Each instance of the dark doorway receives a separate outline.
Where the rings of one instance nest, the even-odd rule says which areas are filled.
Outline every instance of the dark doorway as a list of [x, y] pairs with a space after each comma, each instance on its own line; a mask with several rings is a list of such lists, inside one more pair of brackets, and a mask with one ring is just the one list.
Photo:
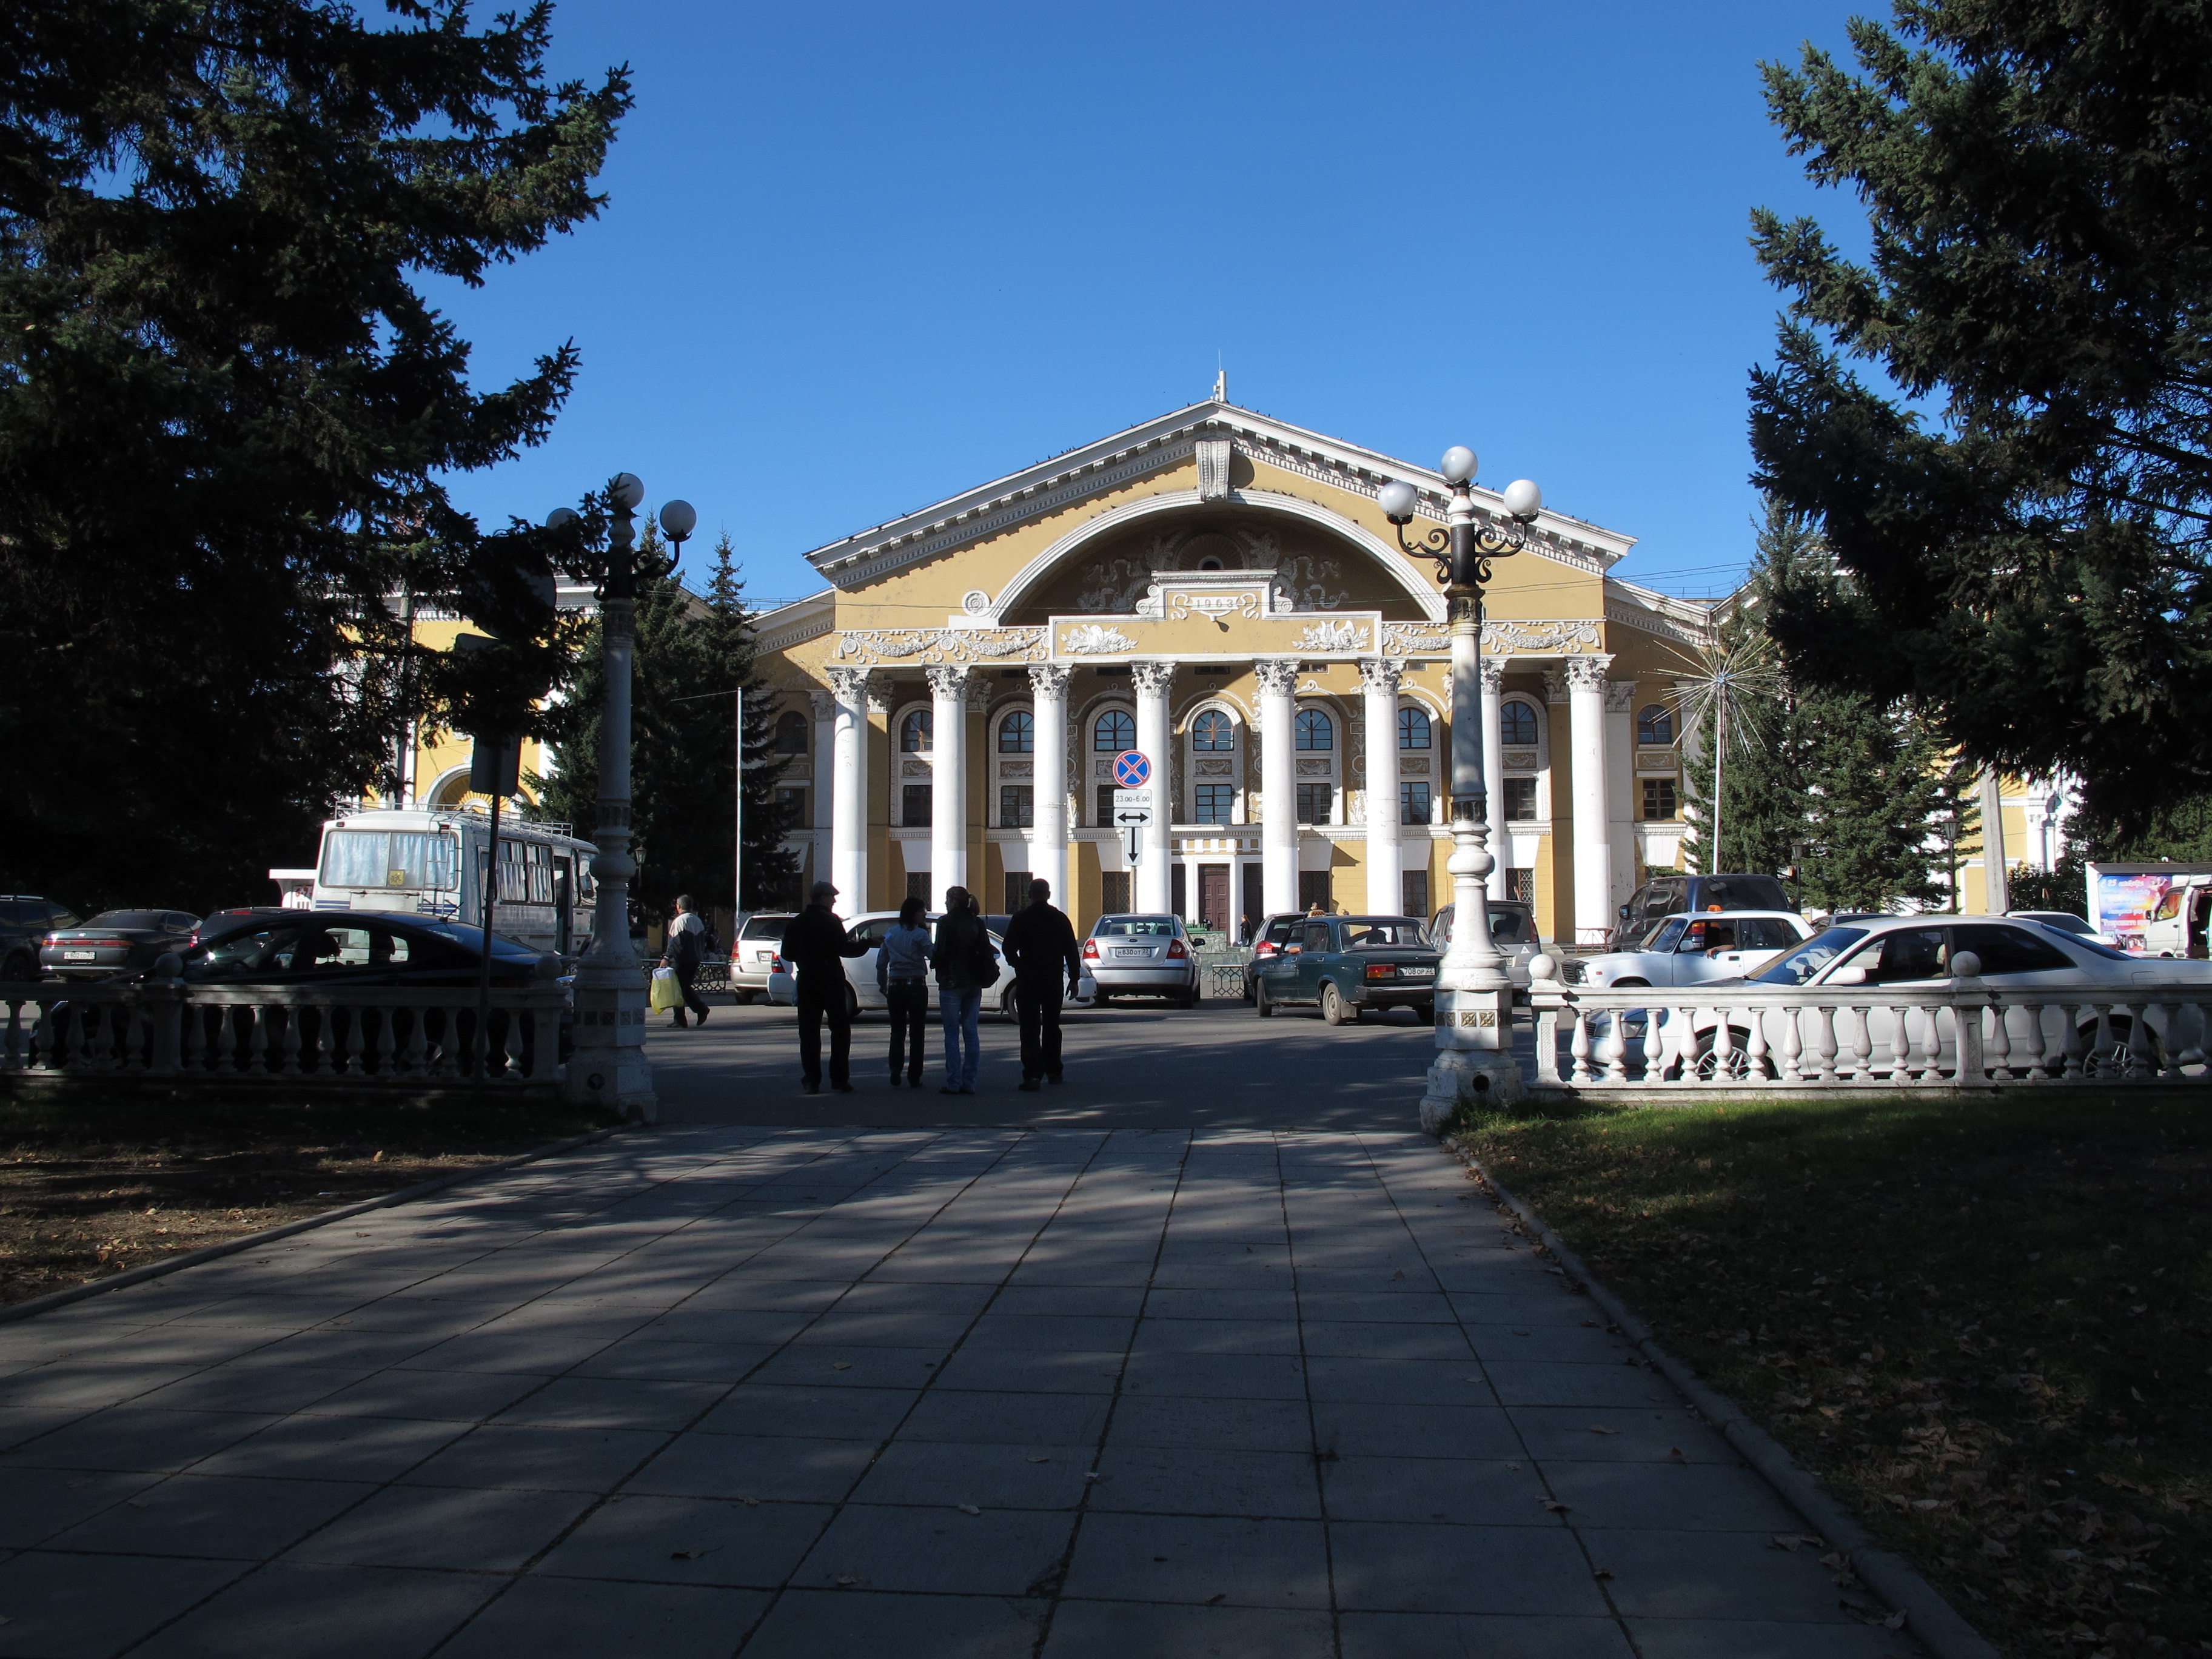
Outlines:
[[1199, 918], [1202, 925], [1212, 929], [1226, 930], [1231, 929], [1230, 866], [1225, 864], [1206, 864], [1200, 866]]
[[1243, 865], [1240, 943], [1250, 944], [1250, 931], [1257, 928], [1265, 919], [1264, 873], [1261, 862], [1254, 861]]

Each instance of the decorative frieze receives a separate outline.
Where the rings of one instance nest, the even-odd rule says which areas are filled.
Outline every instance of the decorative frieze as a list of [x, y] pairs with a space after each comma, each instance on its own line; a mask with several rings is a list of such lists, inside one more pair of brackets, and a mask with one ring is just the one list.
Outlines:
[[935, 629], [847, 630], [840, 635], [836, 656], [841, 661], [857, 663], [916, 661], [923, 665], [955, 664], [999, 661], [1033, 661], [1045, 657], [1049, 643], [1048, 629], [1036, 627], [988, 629]]
[[1319, 653], [1340, 653], [1361, 651], [1369, 648], [1370, 631], [1365, 624], [1348, 620], [1334, 623], [1317, 623], [1309, 627], [1298, 636], [1297, 642], [1299, 648]]
[[1092, 623], [1064, 628], [1060, 633], [1060, 649], [1066, 654], [1115, 654], [1133, 649], [1138, 642], [1120, 630]]

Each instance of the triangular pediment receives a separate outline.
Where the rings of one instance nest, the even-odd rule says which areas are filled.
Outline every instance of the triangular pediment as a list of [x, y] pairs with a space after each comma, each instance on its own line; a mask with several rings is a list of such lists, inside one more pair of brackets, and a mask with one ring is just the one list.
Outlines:
[[[895, 572], [1053, 514], [1079, 511], [1087, 500], [1118, 494], [1200, 453], [1201, 445], [1225, 441], [1247, 459], [1371, 501], [1383, 483], [1403, 479], [1421, 492], [1421, 514], [1442, 523], [1448, 487], [1439, 473], [1216, 399], [1209, 399], [1066, 453], [806, 554], [809, 562], [837, 588], [852, 591]], [[1635, 539], [1547, 508], [1528, 534], [1528, 550], [1588, 571], [1602, 572], [1626, 554]], [[1478, 513], [1503, 520], [1503, 506], [1496, 493], [1478, 488], [1474, 495]]]

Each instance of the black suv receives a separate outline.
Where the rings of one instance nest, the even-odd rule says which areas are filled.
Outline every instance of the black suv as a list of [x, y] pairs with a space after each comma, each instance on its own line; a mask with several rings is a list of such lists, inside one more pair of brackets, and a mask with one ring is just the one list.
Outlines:
[[0, 896], [0, 981], [21, 982], [36, 981], [40, 975], [40, 952], [46, 935], [56, 929], [77, 927], [80, 918], [64, 908], [42, 897], [18, 894]]

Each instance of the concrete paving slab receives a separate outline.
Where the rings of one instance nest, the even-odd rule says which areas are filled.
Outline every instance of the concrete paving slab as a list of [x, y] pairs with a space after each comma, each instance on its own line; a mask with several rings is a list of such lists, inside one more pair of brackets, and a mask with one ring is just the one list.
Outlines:
[[9, 1620], [3, 1631], [6, 1652], [46, 1659], [104, 1659], [188, 1609], [250, 1570], [238, 1562], [31, 1552], [0, 1563], [0, 1616]]
[[869, 1468], [875, 1452], [872, 1443], [854, 1440], [689, 1433], [676, 1437], [642, 1468], [624, 1481], [623, 1493], [703, 1498], [830, 1503], [841, 1502]]
[[1314, 1460], [1310, 1453], [1109, 1446], [1098, 1460], [1099, 1476], [1090, 1507], [1094, 1513], [1121, 1511], [1257, 1518], [1318, 1519], [1322, 1516], [1321, 1492]]
[[27, 1549], [155, 1486], [161, 1477], [142, 1474], [35, 1468], [0, 1468], [0, 1547]]
[[672, 1584], [700, 1584], [773, 1589], [785, 1583], [836, 1510], [827, 1504], [760, 1503], [623, 1494], [600, 1505], [544, 1559], [536, 1571], [550, 1576]]
[[523, 1578], [480, 1612], [440, 1651], [440, 1659], [726, 1659], [761, 1618], [772, 1600], [769, 1592], [702, 1587], [593, 1582], [532, 1576]]
[[1203, 1516], [1096, 1513], [1085, 1517], [1064, 1589], [1072, 1597], [1129, 1601], [1324, 1610], [1330, 1606], [1330, 1571], [1323, 1528], [1316, 1522]]
[[[1341, 1659], [1467, 1659], [1474, 1655], [1510, 1656], [1513, 1659], [1649, 1659], [1654, 1650], [1632, 1648], [1617, 1620], [1599, 1617], [1564, 1618], [1348, 1612], [1343, 1614]], [[1747, 1651], [1724, 1643], [1694, 1650], [1696, 1659], [1750, 1659]]]
[[235, 1413], [172, 1411], [125, 1403], [77, 1419], [9, 1450], [0, 1462], [7, 1466], [167, 1473], [184, 1468], [283, 1419]]
[[1605, 1617], [1611, 1610], [1577, 1537], [1565, 1528], [1332, 1522], [1329, 1530], [1337, 1601], [1346, 1610]]
[[384, 1489], [289, 1550], [287, 1559], [331, 1565], [388, 1567], [423, 1567], [483, 1572], [516, 1572], [581, 1513], [592, 1499], [581, 1493], [520, 1490], [489, 1491], [425, 1486], [396, 1486]]
[[47, 1547], [60, 1551], [259, 1561], [272, 1558], [378, 1491], [369, 1483], [202, 1476], [185, 1474], [120, 1495], [99, 1513], [45, 1540]]
[[1030, 1659], [1049, 1601], [987, 1595], [917, 1595], [872, 1592], [859, 1584], [831, 1590], [794, 1589], [783, 1594], [744, 1648], [744, 1659], [820, 1659], [840, 1653], [898, 1655], [900, 1659]]
[[1127, 1659], [1137, 1654], [1146, 1659], [1218, 1659], [1220, 1655], [1264, 1655], [1268, 1659], [1335, 1659], [1336, 1649], [1331, 1619], [1326, 1613], [1227, 1606], [1205, 1607], [1082, 1601], [1069, 1597], [1059, 1605], [1043, 1651], [1044, 1659]]
[[321, 1659], [411, 1659], [427, 1653], [501, 1586], [503, 1580], [488, 1575], [324, 1565], [281, 1561], [257, 1569], [131, 1651], [154, 1659], [296, 1659], [307, 1653]]
[[669, 1434], [650, 1431], [513, 1425], [479, 1425], [434, 1451], [400, 1477], [408, 1485], [596, 1492], [610, 1492], [671, 1442]]

